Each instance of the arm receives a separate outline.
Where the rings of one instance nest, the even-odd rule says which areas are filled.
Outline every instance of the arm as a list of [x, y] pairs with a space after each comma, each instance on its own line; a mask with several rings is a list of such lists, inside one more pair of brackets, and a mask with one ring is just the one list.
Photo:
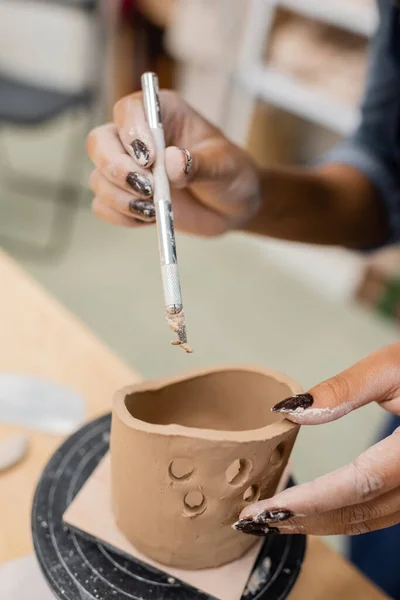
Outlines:
[[[205, 120], [173, 92], [162, 91], [160, 97], [167, 147], [165, 156], [167, 172], [173, 189], [175, 227], [189, 233], [205, 236], [216, 236], [231, 230], [240, 230], [289, 240], [359, 248], [372, 247], [400, 240], [400, 145], [395, 142], [400, 126], [400, 64], [396, 65], [390, 53], [391, 26], [393, 22], [392, 5], [382, 0], [382, 22], [372, 49], [369, 81], [363, 108], [361, 125], [353, 137], [334, 149], [323, 165], [312, 168], [272, 168], [261, 172], [247, 153], [227, 140], [219, 130]], [[151, 169], [155, 159], [154, 142], [145, 120], [141, 95], [133, 94], [116, 103], [113, 122], [95, 130], [88, 136], [88, 151], [96, 167], [91, 180], [95, 198], [92, 209], [99, 217], [116, 224], [134, 228], [155, 220], [152, 202], [153, 185]]]
[[388, 237], [388, 227], [387, 220], [377, 188], [358, 170], [345, 164], [328, 164], [317, 169], [291, 168], [284, 168], [267, 171], [262, 174], [263, 201], [259, 212], [247, 225], [245, 229], [249, 232], [294, 241], [331, 245], [339, 245], [351, 248], [355, 248], [380, 245]]
[[358, 247], [375, 246], [388, 241], [396, 241], [400, 239], [400, 80], [400, 60], [391, 53], [395, 37], [399, 35], [394, 27], [399, 17], [398, 10], [385, 0], [379, 0], [380, 26], [371, 48], [368, 79], [362, 110], [360, 126], [352, 138], [338, 145], [325, 160], [327, 164], [315, 170], [293, 169], [275, 169], [263, 174], [263, 202], [258, 216], [249, 223], [248, 229], [257, 233], [293, 240]]

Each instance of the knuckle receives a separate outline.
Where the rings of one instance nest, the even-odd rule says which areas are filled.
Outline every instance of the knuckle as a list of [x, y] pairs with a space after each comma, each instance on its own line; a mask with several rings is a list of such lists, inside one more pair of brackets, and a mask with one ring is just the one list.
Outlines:
[[132, 106], [137, 102], [142, 102], [142, 93], [143, 92], [139, 91], [128, 95], [121, 98], [114, 104], [113, 111], [114, 122], [119, 122], [126, 114]]
[[97, 169], [96, 169], [92, 171], [89, 178], [89, 182], [91, 189], [95, 192], [96, 192], [98, 181], [98, 173]]
[[345, 508], [340, 511], [340, 522], [343, 524], [353, 525], [360, 524], [364, 522], [379, 517], [378, 511], [372, 503], [366, 503]]
[[363, 459], [358, 458], [353, 464], [354, 481], [353, 482], [354, 488], [357, 496], [362, 502], [366, 502], [375, 496], [383, 487], [383, 482], [382, 478], [369, 468], [365, 466]]
[[400, 372], [400, 366], [399, 362], [400, 354], [400, 343], [396, 343], [386, 347], [383, 352], [381, 359], [381, 361], [392, 374], [391, 380], [387, 390], [388, 395], [393, 398], [399, 395], [400, 391], [400, 384], [399, 380]]
[[342, 532], [346, 535], [350, 535], [352, 536], [359, 535], [370, 532], [372, 530], [371, 526], [367, 523], [363, 522], [363, 523], [350, 524], [346, 524], [344, 528], [344, 532]]
[[91, 204], [91, 209], [93, 213], [97, 216], [99, 212], [99, 202], [98, 198], [94, 197]]
[[348, 379], [344, 376], [339, 374], [324, 382], [319, 386], [322, 396], [326, 396], [328, 400], [328, 405], [337, 405], [348, 401], [350, 397], [350, 387]]
[[101, 166], [104, 176], [112, 182], [117, 184], [124, 179], [125, 167], [121, 158], [117, 158], [117, 159], [111, 162], [104, 162]]
[[98, 129], [100, 128], [96, 128], [94, 129], [93, 129], [87, 134], [86, 139], [86, 144], [85, 142], [86, 149], [90, 157], [92, 155], [93, 149], [96, 143], [98, 135]]
[[87, 134], [85, 142], [85, 146], [88, 153], [90, 157], [94, 160], [99, 147], [101, 149], [105, 142], [103, 141], [107, 138], [103, 137], [116, 129], [112, 123], [105, 123], [94, 128]]
[[382, 352], [385, 357], [389, 360], [394, 360], [398, 365], [398, 361], [400, 356], [400, 342], [396, 342], [396, 343], [389, 345], [382, 349]]
[[126, 110], [127, 105], [129, 104], [132, 98], [132, 95], [129, 95], [122, 98], [117, 101], [114, 105], [113, 109], [113, 113], [114, 121], [118, 121], [118, 119], [119, 115], [124, 113]]

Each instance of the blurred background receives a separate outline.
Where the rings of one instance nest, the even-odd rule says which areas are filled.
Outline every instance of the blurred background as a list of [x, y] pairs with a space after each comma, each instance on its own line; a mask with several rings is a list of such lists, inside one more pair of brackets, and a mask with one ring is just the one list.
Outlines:
[[[196, 109], [221, 128], [233, 141], [246, 147], [261, 165], [313, 163], [356, 126], [365, 76], [369, 41], [378, 21], [373, 0], [9, 0], [0, 0], [0, 245], [120, 355], [146, 377], [154, 377], [202, 365], [237, 362], [254, 363], [285, 371], [308, 387], [346, 367], [379, 346], [398, 339], [400, 312], [399, 248], [365, 256], [338, 249], [323, 249], [236, 234], [206, 242], [178, 234], [178, 250], [190, 343], [196, 351], [190, 358], [168, 344], [172, 337], [164, 322], [156, 236], [152, 227], [132, 233], [95, 220], [90, 211], [91, 196], [87, 184], [90, 169], [83, 142], [90, 127], [110, 119], [115, 100], [138, 89], [142, 71], [156, 70], [162, 86], [177, 89]], [[374, 439], [385, 415], [373, 405], [336, 423], [313, 430], [303, 428], [294, 458], [296, 479], [304, 481], [351, 460]]]

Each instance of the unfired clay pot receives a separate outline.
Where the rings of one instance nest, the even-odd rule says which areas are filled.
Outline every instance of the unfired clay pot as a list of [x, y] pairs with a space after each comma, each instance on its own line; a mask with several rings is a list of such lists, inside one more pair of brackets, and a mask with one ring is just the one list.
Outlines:
[[113, 508], [118, 528], [136, 548], [152, 559], [171, 566], [190, 569], [216, 567], [238, 558], [258, 540], [230, 528], [247, 504], [273, 495], [286, 465], [298, 431], [298, 426], [271, 412], [271, 407], [280, 400], [301, 392], [299, 385], [282, 374], [271, 371], [245, 367], [229, 367], [202, 371], [179, 377], [140, 384], [120, 391], [114, 399], [111, 435], [111, 461]]

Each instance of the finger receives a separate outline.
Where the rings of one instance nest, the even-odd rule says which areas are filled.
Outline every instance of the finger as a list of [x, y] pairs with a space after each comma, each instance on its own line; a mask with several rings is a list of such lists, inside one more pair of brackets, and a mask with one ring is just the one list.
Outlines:
[[289, 514], [285, 514], [281, 511], [270, 511], [268, 515], [264, 515], [264, 519], [258, 519], [259, 526], [275, 527], [282, 533], [289, 533], [293, 534], [302, 533], [313, 535], [354, 535], [367, 523], [373, 522], [383, 522], [388, 518], [392, 518], [392, 515], [400, 512], [400, 488], [396, 488], [390, 492], [382, 495], [372, 501], [343, 507], [333, 511], [328, 511], [319, 515], [303, 517]]
[[352, 535], [358, 533], [360, 528], [373, 521], [377, 523], [382, 522], [400, 512], [400, 488], [396, 489], [375, 499], [374, 501], [343, 507], [335, 511], [330, 511], [314, 517], [292, 517], [281, 523], [276, 523], [276, 527], [283, 533], [306, 533], [312, 535]]
[[95, 215], [99, 218], [111, 224], [129, 228], [134, 228], [143, 226], [147, 224], [144, 221], [138, 220], [132, 217], [129, 217], [111, 208], [105, 204], [99, 199], [95, 197], [92, 202], [92, 210]]
[[[166, 146], [190, 147], [217, 134], [218, 130], [197, 113], [175, 92], [168, 90], [161, 90], [159, 95]], [[114, 119], [120, 138], [125, 149], [141, 166], [150, 167], [155, 159], [155, 145], [151, 131], [147, 124], [143, 103], [142, 93], [140, 92], [123, 98], [114, 107]]]
[[282, 492], [267, 500], [264, 500], [245, 508], [239, 518], [256, 522], [269, 520], [280, 514], [282, 521], [295, 517], [315, 516], [329, 511], [338, 510], [345, 506], [352, 506], [369, 502], [383, 494], [400, 487], [400, 432], [395, 432], [359, 456], [356, 461], [310, 482], [293, 487]]
[[116, 124], [121, 142], [125, 149], [138, 165], [148, 168], [153, 164], [155, 157], [155, 146], [152, 134], [147, 122], [144, 109], [142, 94], [139, 92], [124, 98], [117, 102], [114, 108], [114, 120]]
[[400, 344], [395, 344], [381, 349], [365, 358], [351, 368], [311, 389], [308, 394], [303, 394], [286, 399], [279, 403], [273, 408], [274, 412], [284, 413], [288, 419], [298, 423], [307, 425], [324, 423], [333, 421], [358, 408], [373, 401], [381, 402], [385, 409], [395, 413], [400, 413]]
[[112, 125], [108, 124], [94, 129], [87, 137], [87, 149], [90, 157], [97, 169], [114, 184], [127, 191], [132, 191], [143, 198], [151, 198], [153, 191], [153, 180], [150, 172], [137, 165], [125, 151], [117, 135], [116, 128]]
[[297, 534], [323, 536], [328, 535], [358, 535], [394, 526], [400, 523], [400, 510], [383, 517], [352, 524], [348, 523], [343, 523], [338, 527], [326, 521], [324, 526], [320, 526], [317, 520], [303, 520], [299, 519], [297, 523], [281, 525], [255, 524], [242, 525], [242, 529], [236, 528], [244, 533], [260, 537], [272, 534], [283, 534], [290, 535]]
[[288, 535], [299, 534], [319, 536], [336, 535], [358, 535], [386, 528], [400, 523], [400, 509], [380, 517], [357, 522], [350, 522], [346, 521], [340, 522], [331, 519], [327, 516], [324, 518], [295, 519], [286, 523], [272, 526], [260, 524], [257, 529], [251, 530], [252, 535], [268, 535], [273, 527], [273, 533], [287, 534]]
[[127, 192], [109, 181], [99, 170], [94, 170], [90, 177], [90, 185], [95, 195], [102, 203], [111, 208], [130, 217], [134, 217], [147, 222], [155, 222], [155, 208], [153, 202], [149, 200], [142, 199], [135, 195]]
[[178, 186], [196, 182], [198, 183], [203, 181], [220, 179], [232, 173], [231, 169], [232, 163], [227, 151], [228, 144], [227, 140], [222, 137], [215, 137], [206, 140], [192, 147], [190, 151], [185, 148], [179, 148], [175, 146], [171, 146], [166, 149], [166, 165], [168, 176], [171, 182]]
[[[174, 221], [176, 228], [184, 231], [188, 233], [199, 234], [200, 230], [202, 237], [211, 237], [218, 236], [225, 232], [227, 228], [226, 220], [222, 216], [194, 201], [188, 192], [181, 190], [176, 190], [173, 201], [174, 213]], [[114, 224], [127, 227], [136, 227], [139, 223], [134, 219], [139, 219], [149, 223], [154, 222], [154, 218], [148, 218], [142, 213], [148, 213], [153, 214], [147, 204], [139, 206], [137, 201], [129, 207], [132, 216], [130, 218], [125, 210], [124, 212], [112, 207], [113, 203], [116, 205], [126, 203], [126, 197], [122, 198], [113, 196], [114, 190], [108, 194], [104, 195], [104, 188], [102, 188], [101, 197], [96, 197], [93, 202], [92, 207], [94, 213], [100, 218]], [[150, 207], [154, 209], [154, 205]]]
[[187, 185], [189, 180], [189, 176], [192, 172], [192, 166], [193, 162], [191, 154], [188, 149], [171, 146], [165, 149], [165, 162], [168, 178], [175, 187], [183, 187]]

